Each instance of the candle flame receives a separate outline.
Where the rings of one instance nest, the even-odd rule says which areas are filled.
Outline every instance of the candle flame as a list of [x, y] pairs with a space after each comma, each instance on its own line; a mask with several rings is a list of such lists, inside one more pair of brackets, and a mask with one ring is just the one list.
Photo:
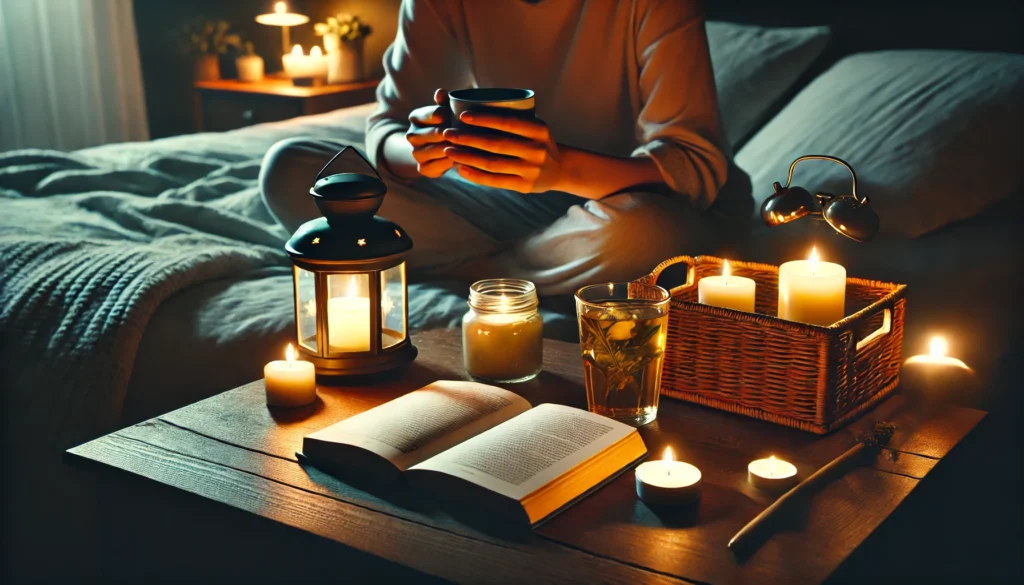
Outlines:
[[291, 55], [296, 56], [301, 56], [304, 54], [301, 45], [297, 44], [295, 45], [294, 45], [291, 51]]
[[352, 298], [358, 297], [359, 289], [356, 277], [352, 276], [349, 281], [345, 296]]
[[322, 51], [319, 45], [315, 45], [311, 48], [310, 52], [310, 56], [313, 57], [322, 57]]
[[773, 454], [769, 459], [769, 473], [770, 477], [775, 477], [776, 473], [777, 461]]
[[287, 7], [285, 2], [276, 2], [274, 6], [274, 13], [282, 14], [286, 12]]
[[286, 360], [289, 362], [295, 362], [297, 355], [295, 348], [289, 343], [286, 349]]
[[663, 459], [663, 461], [668, 462], [670, 462], [674, 461], [673, 450], [672, 452], [671, 447], [666, 447]]
[[816, 273], [820, 259], [816, 247], [812, 247], [812, 250], [810, 254], [808, 259], [809, 263], [809, 267], [812, 274]]
[[725, 283], [727, 286], [731, 273], [731, 268], [728, 260], [724, 260], [723, 264], [722, 273], [723, 278], [724, 276]]
[[948, 351], [948, 344], [944, 337], [938, 336], [933, 336], [929, 343], [929, 352], [931, 356], [939, 357], [946, 356]]

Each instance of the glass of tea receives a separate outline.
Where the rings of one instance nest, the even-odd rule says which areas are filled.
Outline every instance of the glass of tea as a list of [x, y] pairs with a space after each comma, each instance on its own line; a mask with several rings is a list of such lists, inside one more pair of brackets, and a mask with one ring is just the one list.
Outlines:
[[588, 405], [591, 411], [634, 426], [642, 426], [656, 419], [659, 401], [662, 364], [666, 345], [670, 296], [665, 289], [655, 285], [632, 283], [608, 283], [583, 287], [575, 294]]

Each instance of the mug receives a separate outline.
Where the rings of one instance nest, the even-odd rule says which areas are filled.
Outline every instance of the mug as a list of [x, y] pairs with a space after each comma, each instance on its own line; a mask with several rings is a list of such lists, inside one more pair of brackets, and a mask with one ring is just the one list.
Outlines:
[[454, 116], [452, 127], [459, 129], [471, 129], [476, 132], [485, 133], [490, 133], [494, 131], [462, 123], [459, 117], [461, 113], [467, 111], [495, 113], [514, 116], [531, 120], [535, 115], [535, 102], [534, 91], [529, 89], [501, 88], [468, 88], [448, 92], [450, 106]]

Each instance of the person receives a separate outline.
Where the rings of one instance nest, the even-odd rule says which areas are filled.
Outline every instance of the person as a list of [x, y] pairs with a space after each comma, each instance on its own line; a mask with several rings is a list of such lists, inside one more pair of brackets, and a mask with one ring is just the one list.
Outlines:
[[[411, 279], [523, 278], [535, 282], [540, 295], [566, 295], [589, 283], [636, 279], [670, 256], [709, 252], [744, 234], [752, 211], [749, 179], [733, 162], [721, 128], [701, 2], [686, 0], [483, 2], [471, 0], [403, 0], [396, 38], [384, 55], [385, 76], [377, 91], [378, 106], [366, 123], [366, 151], [390, 188], [379, 214], [403, 226], [415, 243], [407, 265]], [[300, 137], [279, 142], [266, 154], [260, 178], [263, 197], [274, 216], [290, 231], [318, 214], [305, 186], [344, 143]], [[468, 87], [523, 87], [536, 91], [535, 121], [481, 113], [461, 117], [467, 127], [502, 131], [499, 135], [452, 129], [446, 90]], [[354, 164], [330, 172], [370, 172]]]

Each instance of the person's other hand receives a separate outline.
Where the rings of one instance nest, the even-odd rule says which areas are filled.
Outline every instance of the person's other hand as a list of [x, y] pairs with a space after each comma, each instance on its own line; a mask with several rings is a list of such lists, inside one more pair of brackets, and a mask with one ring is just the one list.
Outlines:
[[474, 183], [526, 193], [538, 193], [555, 189], [560, 177], [560, 166], [561, 158], [558, 145], [554, 142], [545, 123], [537, 119], [524, 119], [490, 113], [474, 112], [463, 112], [459, 118], [465, 124], [499, 131], [503, 134], [483, 134], [461, 129], [446, 129], [442, 136], [453, 145], [445, 149], [445, 154], [453, 162], [459, 175]]
[[449, 146], [442, 133], [444, 126], [447, 126], [450, 119], [447, 91], [443, 89], [437, 89], [434, 94], [435, 105], [421, 107], [414, 110], [409, 115], [410, 126], [405, 137], [412, 147], [412, 154], [417, 163], [417, 171], [428, 178], [438, 178], [454, 164], [445, 154], [445, 148]]

